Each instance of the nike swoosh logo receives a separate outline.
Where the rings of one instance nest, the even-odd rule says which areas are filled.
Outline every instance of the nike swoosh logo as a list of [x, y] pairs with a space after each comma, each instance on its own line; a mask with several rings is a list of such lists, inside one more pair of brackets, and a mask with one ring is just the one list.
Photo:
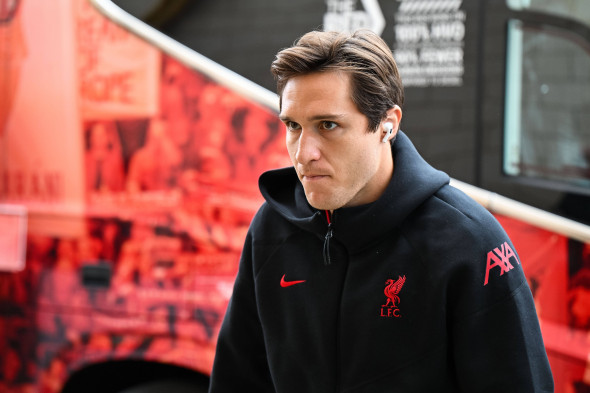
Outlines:
[[280, 282], [281, 287], [288, 287], [305, 282], [305, 280], [286, 281], [285, 279], [285, 275], [283, 275]]

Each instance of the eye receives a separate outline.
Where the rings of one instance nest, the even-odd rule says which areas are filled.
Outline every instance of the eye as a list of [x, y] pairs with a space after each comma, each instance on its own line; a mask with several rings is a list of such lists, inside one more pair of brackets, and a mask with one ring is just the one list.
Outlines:
[[286, 121], [285, 124], [287, 128], [287, 130], [291, 131], [298, 130], [300, 129], [300, 125], [298, 123], [291, 121]]
[[331, 130], [335, 129], [338, 125], [334, 122], [330, 121], [322, 121], [321, 126], [321, 128], [327, 130]]

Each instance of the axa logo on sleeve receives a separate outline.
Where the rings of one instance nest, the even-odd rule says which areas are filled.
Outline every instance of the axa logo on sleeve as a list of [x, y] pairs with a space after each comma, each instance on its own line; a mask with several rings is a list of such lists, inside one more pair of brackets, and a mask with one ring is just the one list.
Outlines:
[[484, 286], [488, 284], [489, 276], [491, 271], [498, 274], [498, 269], [493, 268], [499, 268], [499, 276], [501, 276], [505, 273], [507, 273], [515, 267], [509, 262], [513, 258], [517, 265], [521, 265], [515, 253], [507, 242], [505, 242], [499, 247], [497, 247], [487, 253], [486, 269], [484, 282]]

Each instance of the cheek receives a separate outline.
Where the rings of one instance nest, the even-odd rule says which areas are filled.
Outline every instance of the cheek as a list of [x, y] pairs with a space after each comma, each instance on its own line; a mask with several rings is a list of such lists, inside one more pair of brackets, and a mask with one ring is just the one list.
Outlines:
[[286, 148], [292, 163], [295, 164], [296, 160], [295, 155], [296, 157], [297, 149], [297, 140], [287, 135], [286, 140]]
[[370, 143], [357, 143], [354, 150], [351, 151], [346, 155], [351, 158], [350, 163], [351, 171], [366, 173], [375, 171], [378, 164], [377, 155], [378, 157], [378, 150], [373, 148]]
[[370, 183], [380, 169], [379, 151], [375, 149], [370, 145], [365, 145], [363, 146], [359, 146], [359, 149], [354, 152], [354, 161], [349, 163], [349, 172], [352, 178], [351, 180], [355, 182], [357, 186], [363, 187]]

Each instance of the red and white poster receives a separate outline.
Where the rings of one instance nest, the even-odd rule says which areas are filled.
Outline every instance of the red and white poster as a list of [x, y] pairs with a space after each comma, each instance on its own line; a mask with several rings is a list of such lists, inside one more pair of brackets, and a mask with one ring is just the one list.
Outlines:
[[156, 115], [158, 99], [158, 83], [160, 66], [158, 50], [122, 28], [109, 21], [95, 10], [88, 1], [76, 1], [75, 5], [78, 81], [81, 111], [81, 115], [84, 120], [143, 117]]

